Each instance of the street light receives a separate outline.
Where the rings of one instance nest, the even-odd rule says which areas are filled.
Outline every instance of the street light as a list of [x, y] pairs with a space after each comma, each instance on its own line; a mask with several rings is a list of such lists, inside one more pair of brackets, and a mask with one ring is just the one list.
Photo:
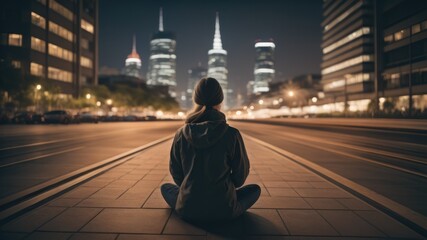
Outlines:
[[295, 93], [293, 92], [295, 91], [290, 90], [289, 92], [288, 90], [288, 95], [289, 97], [293, 97]]
[[311, 99], [313, 103], [316, 103], [318, 101], [317, 97], [314, 97]]
[[107, 105], [112, 105], [113, 101], [111, 99], [107, 99], [106, 101]]
[[86, 99], [89, 99], [87, 100], [91, 99], [91, 94], [89, 93], [86, 94]]
[[36, 85], [36, 90], [41, 90], [42, 86], [39, 84]]
[[42, 88], [43, 87], [39, 84], [37, 84], [35, 88], [34, 98], [35, 104], [35, 111], [37, 112], [38, 107], [39, 109], [38, 104], [38, 100], [37, 96], [38, 90], [39, 92]]
[[264, 102], [262, 99], [258, 101], [258, 102], [261, 106]]

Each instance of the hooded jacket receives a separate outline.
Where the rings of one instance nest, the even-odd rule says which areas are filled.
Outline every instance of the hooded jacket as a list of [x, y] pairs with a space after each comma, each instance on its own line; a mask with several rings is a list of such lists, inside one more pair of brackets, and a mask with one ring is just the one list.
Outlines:
[[175, 182], [180, 188], [175, 208], [178, 214], [189, 220], [212, 221], [226, 219], [230, 219], [237, 216], [241, 213], [241, 208], [236, 199], [236, 188], [241, 187], [245, 181], [249, 173], [249, 162], [243, 140], [238, 130], [229, 126], [226, 122], [224, 114], [214, 109], [210, 109], [205, 112], [203, 119], [196, 123], [188, 123], [178, 130], [174, 138], [170, 154], [170, 172]]

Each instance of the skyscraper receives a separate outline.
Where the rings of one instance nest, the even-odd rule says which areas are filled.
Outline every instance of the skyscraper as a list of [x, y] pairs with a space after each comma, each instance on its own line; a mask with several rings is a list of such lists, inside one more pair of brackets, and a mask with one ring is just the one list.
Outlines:
[[255, 43], [255, 48], [256, 54], [254, 70], [254, 84], [253, 93], [256, 94], [269, 91], [269, 83], [273, 81], [275, 76], [274, 61], [274, 53], [275, 45], [273, 41], [259, 41]]
[[123, 71], [125, 75], [140, 78], [142, 77], [141, 72], [141, 60], [139, 55], [136, 50], [136, 40], [134, 35], [133, 40], [133, 45], [131, 55], [130, 53], [125, 61], [125, 67]]
[[[28, 1], [20, 0], [7, 0], [0, 2], [1, 15], [0, 30], [0, 62], [11, 65], [21, 71], [23, 77], [32, 76], [47, 80], [47, 85], [59, 90], [58, 95], [62, 98], [77, 97], [82, 87], [86, 85], [96, 85], [98, 72], [98, 0], [69, 1], [47, 0]], [[45, 92], [47, 86], [42, 86]]]
[[227, 103], [228, 75], [227, 64], [227, 51], [222, 48], [222, 43], [221, 39], [220, 30], [219, 17], [217, 12], [216, 16], [215, 31], [213, 43], [213, 49], [208, 51], [208, 76], [214, 78], [218, 80], [223, 90], [224, 95], [224, 99], [223, 106], [226, 110], [228, 106]]
[[207, 75], [207, 70], [204, 66], [203, 68], [199, 62], [199, 65], [196, 67], [192, 68], [189, 70], [188, 71], [189, 75], [187, 88], [186, 93], [186, 102], [185, 106], [181, 106], [187, 109], [191, 108], [192, 104], [192, 96], [195, 86], [199, 80]]
[[162, 9], [160, 9], [159, 20], [159, 31], [154, 34], [151, 39], [150, 46], [151, 52], [147, 76], [147, 85], [158, 86], [168, 86], [170, 95], [173, 97], [176, 97], [176, 57], [175, 53], [176, 45], [176, 38], [174, 33], [169, 31], [164, 31], [163, 24], [163, 18]]

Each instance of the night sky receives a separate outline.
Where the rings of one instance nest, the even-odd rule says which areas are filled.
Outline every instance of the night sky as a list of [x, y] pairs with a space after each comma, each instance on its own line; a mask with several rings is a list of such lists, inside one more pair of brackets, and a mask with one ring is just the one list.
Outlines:
[[137, 50], [142, 59], [142, 68], [144, 77], [147, 71], [149, 55], [149, 44], [151, 35], [158, 30], [159, 8], [163, 6], [164, 25], [165, 31], [174, 31], [177, 36], [177, 79], [179, 91], [186, 88], [188, 76], [188, 69], [197, 66], [198, 62], [207, 67], [207, 51], [212, 48], [214, 32], [215, 12], [219, 11], [223, 48], [228, 51], [229, 85], [236, 91], [246, 94], [246, 85], [248, 81], [253, 80], [253, 72], [255, 53], [254, 44], [257, 39], [273, 39], [276, 45], [276, 80], [280, 81], [300, 74], [319, 73], [321, 60], [321, 28], [322, 0], [275, 0], [253, 0], [181, 1], [174, 0], [166, 1], [128, 0], [100, 0], [99, 5], [99, 55], [100, 59], [99, 68], [105, 66], [122, 69], [127, 56], [131, 51], [133, 33], [137, 39]]

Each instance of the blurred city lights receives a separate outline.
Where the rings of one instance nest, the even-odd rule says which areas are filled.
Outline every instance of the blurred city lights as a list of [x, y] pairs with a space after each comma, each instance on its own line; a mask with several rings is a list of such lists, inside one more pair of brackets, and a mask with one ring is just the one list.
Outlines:
[[99, 101], [97, 101], [96, 104], [96, 106], [100, 107], [101, 106], [101, 102]]
[[294, 95], [294, 93], [291, 89], [289, 92], [288, 90], [288, 95], [289, 97], [293, 97]]
[[106, 101], [107, 105], [112, 105], [113, 101], [111, 99], [107, 99]]
[[43, 87], [39, 84], [36, 85], [36, 90], [39, 90]]
[[89, 94], [86, 94], [86, 99], [91, 99], [91, 94], [87, 93]]
[[319, 100], [315, 97], [314, 97], [311, 99], [313, 103], [315, 103]]
[[261, 106], [264, 102], [262, 99], [258, 101], [258, 102]]

